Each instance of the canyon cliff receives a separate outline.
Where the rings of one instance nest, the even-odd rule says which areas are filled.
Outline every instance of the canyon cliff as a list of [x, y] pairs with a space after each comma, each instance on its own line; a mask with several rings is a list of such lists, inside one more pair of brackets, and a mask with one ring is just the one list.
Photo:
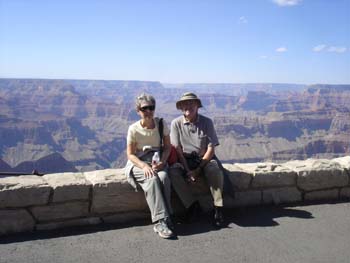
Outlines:
[[242, 162], [273, 161], [283, 161], [313, 157], [333, 158], [350, 154], [350, 85], [313, 85], [309, 86], [290, 84], [163, 84], [158, 82], [136, 81], [63, 80], [25, 79], [0, 79], [0, 171], [8, 171], [31, 172], [33, 168], [43, 172], [62, 172], [57, 163], [67, 171], [85, 171], [108, 168], [122, 167], [126, 160], [125, 150], [127, 129], [130, 124], [138, 119], [134, 106], [134, 98], [143, 91], [155, 95], [157, 102], [156, 115], [163, 117], [169, 125], [172, 119], [181, 114], [176, 110], [175, 102], [185, 91], [193, 91], [200, 97], [204, 106], [199, 112], [213, 118], [221, 145], [217, 149], [218, 156], [224, 161]]

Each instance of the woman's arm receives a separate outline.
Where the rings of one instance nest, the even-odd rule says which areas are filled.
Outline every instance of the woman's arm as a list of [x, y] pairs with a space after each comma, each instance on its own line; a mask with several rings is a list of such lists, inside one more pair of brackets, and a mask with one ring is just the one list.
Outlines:
[[152, 168], [157, 171], [162, 170], [164, 169], [167, 163], [168, 158], [170, 153], [171, 148], [170, 137], [168, 134], [167, 136], [163, 136], [163, 150], [160, 162], [156, 165], [152, 165]]
[[154, 172], [152, 168], [145, 162], [144, 162], [141, 160], [135, 155], [136, 151], [136, 143], [132, 143], [127, 145], [127, 158], [137, 167], [143, 170], [144, 174], [146, 178], [149, 178], [154, 176]]

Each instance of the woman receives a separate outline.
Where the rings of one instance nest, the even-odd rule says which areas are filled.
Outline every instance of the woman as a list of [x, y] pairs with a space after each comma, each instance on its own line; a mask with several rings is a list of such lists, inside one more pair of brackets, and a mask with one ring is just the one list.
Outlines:
[[170, 203], [170, 180], [167, 173], [167, 161], [170, 151], [170, 141], [169, 130], [164, 122], [163, 129], [163, 144], [162, 155], [158, 163], [152, 163], [152, 158], [155, 152], [160, 151], [160, 138], [158, 126], [159, 118], [154, 118], [154, 114], [156, 103], [153, 96], [146, 94], [141, 94], [136, 100], [136, 110], [141, 119], [129, 126], [127, 137], [127, 152], [128, 162], [125, 170], [129, 183], [136, 188], [138, 184], [143, 189], [149, 209], [150, 209], [155, 232], [162, 238], [171, 238], [173, 235], [171, 228], [170, 214], [172, 213]]

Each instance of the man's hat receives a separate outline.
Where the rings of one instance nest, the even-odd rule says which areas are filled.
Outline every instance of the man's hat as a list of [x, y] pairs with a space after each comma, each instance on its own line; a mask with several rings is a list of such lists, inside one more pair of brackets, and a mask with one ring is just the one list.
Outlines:
[[194, 100], [198, 102], [198, 107], [203, 107], [201, 101], [195, 94], [190, 92], [185, 92], [187, 93], [184, 93], [181, 97], [176, 103], [176, 108], [179, 109], [180, 109], [180, 106], [181, 102], [185, 101]]

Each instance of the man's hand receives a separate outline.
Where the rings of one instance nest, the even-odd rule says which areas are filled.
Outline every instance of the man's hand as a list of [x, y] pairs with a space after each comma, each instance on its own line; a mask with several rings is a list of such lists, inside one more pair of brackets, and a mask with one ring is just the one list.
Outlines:
[[198, 177], [199, 177], [201, 173], [201, 169], [202, 168], [198, 167], [197, 168], [188, 172], [187, 173], [188, 181], [193, 182], [195, 182]]

